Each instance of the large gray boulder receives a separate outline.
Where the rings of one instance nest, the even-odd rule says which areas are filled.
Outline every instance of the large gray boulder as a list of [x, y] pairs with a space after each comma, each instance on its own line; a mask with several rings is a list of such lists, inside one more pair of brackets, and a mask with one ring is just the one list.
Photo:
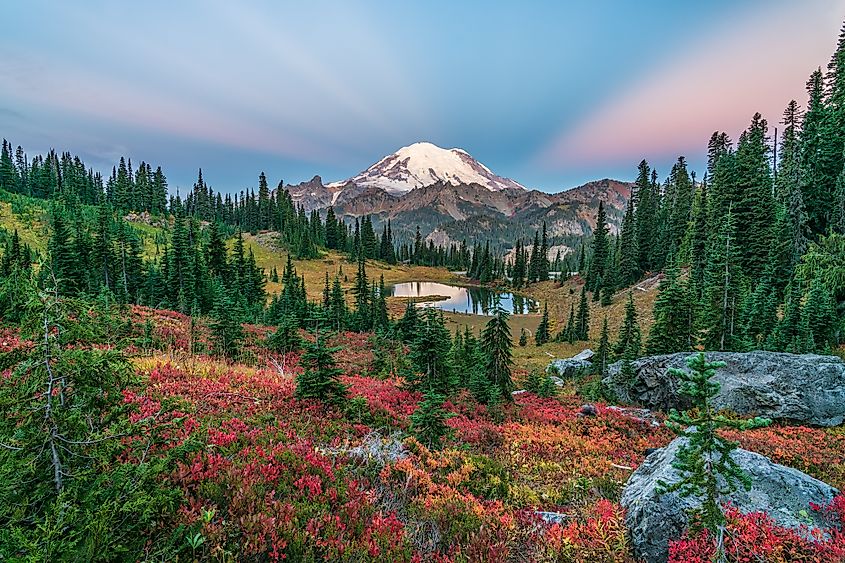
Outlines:
[[[713, 379], [721, 384], [721, 389], [712, 404], [718, 409], [726, 409], [744, 416], [756, 415], [816, 426], [838, 426], [845, 420], [845, 363], [838, 357], [809, 354], [801, 355], [773, 352], [756, 351], [744, 353], [720, 352], [706, 352], [708, 361], [724, 361], [727, 366], [718, 370]], [[603, 382], [621, 401], [639, 404], [650, 409], [668, 410], [672, 408], [683, 409], [689, 406], [685, 398], [678, 393], [679, 380], [668, 373], [668, 368], [687, 369], [686, 360], [690, 352], [646, 357], [633, 361], [636, 377], [633, 381], [626, 381], [621, 374], [621, 362], [612, 363]]]
[[[636, 555], [649, 563], [667, 561], [669, 541], [681, 537], [688, 524], [688, 511], [701, 505], [694, 497], [681, 497], [678, 492], [658, 494], [658, 480], [670, 484], [678, 482], [680, 474], [672, 465], [678, 451], [687, 438], [677, 438], [666, 447], [651, 453], [629, 479], [623, 490], [621, 504], [626, 510], [626, 522]], [[796, 529], [806, 526], [823, 530], [829, 527], [824, 515], [811, 509], [810, 503], [822, 504], [829, 503], [837, 493], [836, 489], [797, 470], [776, 464], [764, 456], [746, 450], [736, 449], [731, 456], [752, 478], [752, 489], [746, 492], [741, 486], [724, 499], [744, 512], [766, 512], [779, 526]]]
[[556, 359], [551, 362], [547, 369], [554, 368], [561, 377], [565, 379], [570, 379], [576, 376], [580, 372], [592, 366], [591, 360], [594, 354], [591, 349], [586, 349], [570, 358], [564, 359]]

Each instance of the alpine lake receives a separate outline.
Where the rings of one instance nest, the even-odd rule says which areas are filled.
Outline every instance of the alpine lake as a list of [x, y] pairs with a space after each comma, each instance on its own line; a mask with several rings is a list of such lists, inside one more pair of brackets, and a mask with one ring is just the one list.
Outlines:
[[534, 300], [517, 294], [482, 287], [462, 286], [436, 282], [405, 282], [386, 287], [386, 296], [391, 297], [398, 297], [413, 302], [419, 307], [431, 307], [454, 313], [489, 316], [497, 297], [501, 307], [511, 314], [520, 315], [536, 312], [539, 304]]

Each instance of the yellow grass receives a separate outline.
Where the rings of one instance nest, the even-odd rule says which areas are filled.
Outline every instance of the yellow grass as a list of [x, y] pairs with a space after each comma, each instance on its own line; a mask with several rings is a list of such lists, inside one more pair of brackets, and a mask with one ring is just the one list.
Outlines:
[[[571, 357], [587, 347], [596, 348], [600, 335], [603, 318], [607, 316], [611, 342], [615, 342], [623, 320], [628, 290], [615, 293], [610, 306], [603, 307], [591, 300], [588, 292], [590, 312], [590, 341], [571, 344], [551, 342], [538, 347], [534, 342], [533, 336], [541, 318], [541, 313], [510, 316], [510, 325], [515, 344], [523, 328], [528, 332], [528, 344], [524, 347], [515, 346], [513, 351], [515, 365], [520, 368], [531, 369], [542, 369], [554, 358]], [[548, 305], [552, 337], [566, 326], [572, 305], [577, 312], [580, 296], [581, 280], [576, 277], [559, 285], [554, 281], [536, 283], [520, 292], [540, 302], [541, 311], [544, 303]], [[644, 339], [653, 321], [652, 312], [657, 292], [655, 283], [643, 283], [644, 291], [637, 288], [632, 289], [640, 326]], [[468, 325], [477, 335], [489, 318], [485, 316], [445, 313], [446, 321], [452, 333], [456, 328], [463, 330]]]
[[46, 250], [46, 242], [48, 239], [47, 227], [44, 223], [43, 214], [33, 212], [31, 217], [25, 218], [19, 216], [13, 213], [11, 204], [7, 202], [0, 202], [0, 225], [7, 230], [10, 234], [17, 230], [21, 242], [26, 244], [35, 250], [42, 251]]
[[128, 223], [133, 227], [141, 240], [142, 254], [145, 259], [158, 259], [164, 250], [163, 245], [157, 248], [155, 241], [157, 236], [164, 232], [164, 229], [141, 222], [129, 221]]
[[[343, 289], [349, 289], [353, 286], [358, 264], [348, 261], [346, 255], [331, 251], [324, 254], [321, 258], [312, 260], [292, 260], [298, 274], [305, 277], [306, 291], [309, 299], [314, 300], [321, 298], [327, 272], [332, 283], [335, 274], [340, 274], [340, 281]], [[377, 281], [382, 274], [386, 285], [410, 281], [437, 281], [453, 283], [459, 282], [459, 278], [445, 269], [422, 266], [414, 266], [401, 264], [391, 265], [379, 261], [367, 260], [366, 264], [367, 274], [370, 281]], [[244, 234], [245, 249], [253, 251], [258, 266], [265, 269], [268, 276], [274, 266], [281, 278], [287, 259], [287, 252], [279, 248], [275, 243], [275, 233], [260, 233], [256, 235]], [[281, 284], [269, 281], [266, 288], [271, 295], [281, 290]], [[391, 312], [397, 311], [391, 306]], [[400, 311], [405, 308], [402, 304]]]
[[205, 355], [190, 354], [184, 351], [157, 352], [150, 356], [137, 356], [130, 359], [138, 373], [147, 374], [160, 365], [168, 363], [190, 375], [199, 379], [217, 378], [222, 374], [235, 370], [240, 374], [252, 377], [258, 372], [258, 368], [240, 364], [233, 364]]

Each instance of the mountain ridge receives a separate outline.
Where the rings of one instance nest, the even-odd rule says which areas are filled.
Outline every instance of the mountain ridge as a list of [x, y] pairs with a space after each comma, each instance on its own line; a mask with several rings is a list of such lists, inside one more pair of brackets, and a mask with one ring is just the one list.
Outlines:
[[606, 203], [610, 231], [617, 230], [631, 191], [631, 183], [607, 178], [593, 181], [556, 193], [549, 193], [527, 188], [513, 180], [497, 175], [462, 149], [443, 149], [429, 143], [415, 143], [381, 159], [361, 173], [347, 180], [324, 184], [320, 175], [299, 184], [284, 186], [295, 203], [308, 211], [324, 212], [331, 205], [338, 217], [355, 218], [369, 215], [377, 226], [390, 219], [394, 232], [401, 237], [419, 229], [423, 236], [438, 243], [466, 238], [489, 238], [507, 245], [546, 223], [550, 235], [558, 237], [579, 237], [591, 234], [599, 201]]

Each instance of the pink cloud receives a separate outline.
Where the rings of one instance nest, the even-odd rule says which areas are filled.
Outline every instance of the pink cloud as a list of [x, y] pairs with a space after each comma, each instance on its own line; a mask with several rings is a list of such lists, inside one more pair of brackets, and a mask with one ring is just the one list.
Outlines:
[[125, 83], [78, 69], [68, 71], [52, 69], [50, 73], [33, 73], [16, 80], [14, 75], [7, 75], [6, 94], [55, 109], [63, 109], [117, 123], [129, 124], [149, 130], [171, 133], [182, 137], [219, 143], [223, 145], [294, 157], [315, 162], [331, 157], [324, 148], [275, 128], [246, 122], [217, 111], [210, 110], [188, 100], [170, 97], [152, 88], [140, 89], [131, 87]]
[[638, 82], [621, 86], [618, 95], [574, 127], [562, 132], [536, 156], [540, 164], [555, 170], [575, 164], [598, 163], [629, 159], [632, 163], [644, 157], [702, 151], [713, 130], [726, 130], [734, 139], [745, 128], [754, 112], [760, 111], [773, 127], [780, 119], [782, 111], [790, 99], [805, 102], [804, 83], [813, 69], [826, 65], [835, 47], [840, 25], [845, 14], [845, 0], [782, 4], [768, 13], [750, 12], [742, 20], [727, 22], [719, 29], [705, 36], [693, 37], [687, 45], [667, 45], [667, 49], [679, 51], [667, 63]]

